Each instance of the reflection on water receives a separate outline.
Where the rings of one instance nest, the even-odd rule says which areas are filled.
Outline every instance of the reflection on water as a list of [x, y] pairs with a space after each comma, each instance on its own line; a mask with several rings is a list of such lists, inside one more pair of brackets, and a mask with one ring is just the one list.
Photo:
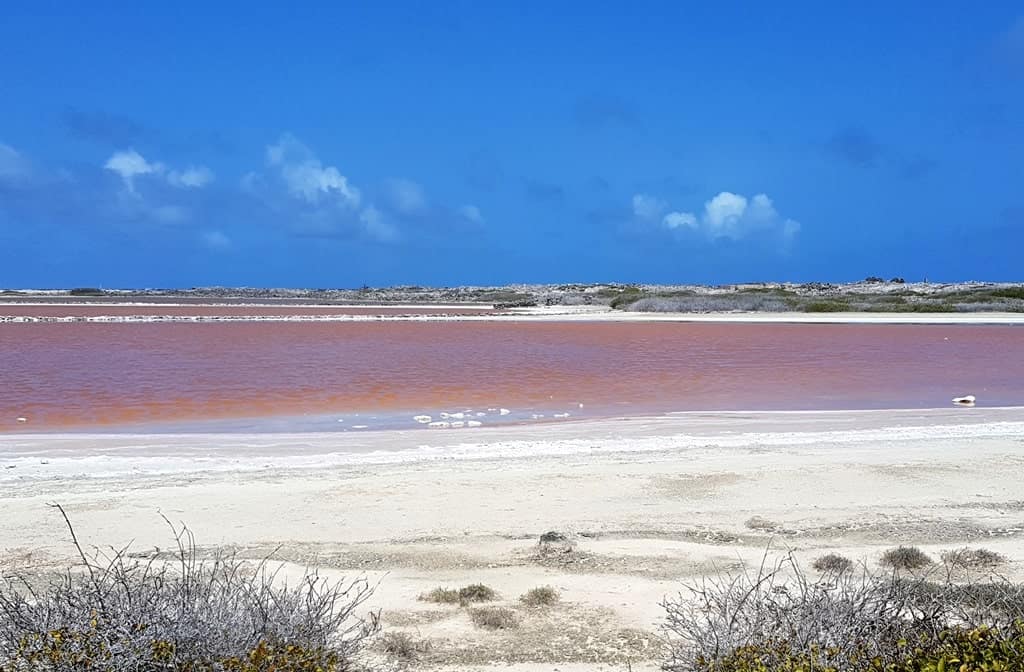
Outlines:
[[0, 431], [323, 413], [383, 413], [492, 408], [533, 409], [547, 416], [583, 405], [588, 414], [681, 410], [942, 407], [958, 394], [975, 393], [981, 405], [1024, 405], [1024, 328], [997, 326], [826, 325], [641, 323], [439, 322], [388, 322], [68, 323], [0, 324]]

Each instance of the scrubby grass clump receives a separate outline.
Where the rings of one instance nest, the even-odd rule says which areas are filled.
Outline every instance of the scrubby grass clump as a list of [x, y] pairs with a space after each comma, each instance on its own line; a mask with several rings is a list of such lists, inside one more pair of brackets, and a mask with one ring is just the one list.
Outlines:
[[790, 557], [777, 564], [751, 573], [711, 575], [663, 604], [667, 615], [665, 626], [670, 654], [662, 668], [670, 672], [930, 672], [964, 670], [974, 672], [1024, 669], [1024, 588], [1003, 580], [980, 584], [954, 584], [947, 577], [935, 583], [923, 578], [908, 581], [892, 573], [846, 572], [809, 580]]
[[174, 530], [178, 549], [170, 562], [130, 560], [125, 549], [101, 558], [90, 558], [74, 540], [83, 565], [40, 587], [27, 577], [7, 577], [0, 586], [0, 672], [156, 671], [183, 672], [341, 672], [352, 669], [354, 657], [379, 626], [376, 614], [362, 620], [354, 612], [371, 596], [372, 588], [362, 579], [347, 583], [329, 583], [311, 573], [288, 585], [266, 561], [254, 565], [229, 554], [216, 554], [208, 561], [200, 560], [191, 534], [185, 528]]
[[926, 554], [917, 547], [900, 546], [888, 550], [883, 553], [880, 562], [883, 566], [891, 568], [895, 570], [906, 570], [910, 571], [922, 569], [934, 563], [933, 560]]
[[470, 616], [473, 624], [484, 629], [497, 630], [515, 629], [518, 625], [518, 619], [514, 611], [508, 608], [502, 607], [481, 607], [470, 610]]
[[520, 597], [520, 601], [525, 605], [529, 607], [534, 607], [551, 606], [557, 603], [560, 599], [559, 592], [554, 588], [550, 586], [542, 586], [531, 589]]
[[834, 553], [830, 553], [819, 557], [813, 561], [812, 567], [819, 572], [824, 573], [833, 573], [837, 574], [849, 571], [853, 568], [853, 562], [848, 558]]
[[465, 605], [471, 603], [478, 603], [496, 600], [498, 595], [495, 590], [483, 584], [473, 584], [457, 589], [438, 587], [420, 596], [419, 600], [424, 601], [445, 604], [456, 604]]
[[399, 660], [408, 662], [416, 659], [422, 654], [430, 651], [430, 642], [426, 640], [418, 640], [408, 633], [402, 632], [387, 632], [381, 638], [381, 645], [384, 652]]
[[1007, 563], [1007, 558], [1001, 554], [984, 548], [975, 549], [966, 547], [949, 551], [944, 551], [941, 555], [941, 559], [947, 566], [965, 569], [982, 569], [995, 567]]

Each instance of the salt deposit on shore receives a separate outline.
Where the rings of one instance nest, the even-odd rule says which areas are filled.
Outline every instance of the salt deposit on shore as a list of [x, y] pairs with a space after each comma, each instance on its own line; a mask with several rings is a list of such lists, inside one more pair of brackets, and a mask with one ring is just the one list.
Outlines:
[[[655, 642], [660, 599], [677, 591], [681, 582], [720, 568], [758, 562], [772, 538], [773, 553], [791, 550], [804, 565], [828, 551], [875, 565], [884, 549], [902, 543], [917, 545], [932, 556], [964, 545], [983, 546], [1012, 559], [998, 571], [1018, 580], [1024, 576], [1024, 493], [1018, 476], [1024, 468], [1024, 408], [951, 408], [926, 411], [705, 413], [427, 432], [367, 430], [351, 434], [68, 435], [0, 435], [0, 485], [5, 513], [0, 519], [0, 569], [58, 567], [74, 558], [61, 519], [45, 504], [63, 503], [85, 543], [119, 547], [130, 540], [142, 555], [171, 541], [159, 514], [190, 524], [200, 544], [229, 544], [245, 557], [261, 558], [276, 549], [287, 573], [314, 562], [328, 578], [362, 573], [382, 582], [368, 608], [381, 609], [384, 626], [432, 640], [436, 670], [467, 672], [483, 660], [520, 662], [502, 669], [523, 672], [558, 669], [597, 669], [586, 660], [604, 660], [613, 669], [656, 670], [660, 655]], [[499, 591], [499, 603], [518, 609], [518, 596], [535, 586], [553, 585], [562, 600], [541, 617], [525, 610], [516, 636], [503, 637], [475, 629], [462, 609], [419, 602], [417, 596], [439, 585], [456, 587], [481, 582]], [[538, 535], [553, 529], [574, 540], [572, 563], [549, 563], [536, 555]], [[561, 659], [543, 643], [557, 637], [572, 638]]]

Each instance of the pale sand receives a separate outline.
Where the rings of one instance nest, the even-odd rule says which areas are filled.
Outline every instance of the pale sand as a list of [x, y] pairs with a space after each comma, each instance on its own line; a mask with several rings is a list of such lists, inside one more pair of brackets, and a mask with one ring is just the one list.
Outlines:
[[[45, 503], [65, 504], [82, 540], [105, 546], [131, 543], [140, 553], [172, 542], [158, 512], [188, 523], [202, 545], [234, 545], [247, 557], [260, 558], [280, 545], [277, 556], [293, 571], [313, 562], [331, 576], [363, 574], [381, 582], [371, 605], [383, 610], [384, 624], [434, 641], [427, 668], [467, 671], [495, 661], [517, 663], [503, 668], [520, 672], [601, 670], [655, 670], [658, 660], [659, 600], [678, 591], [682, 581], [715, 570], [759, 561], [770, 541], [778, 553], [789, 547], [806, 566], [819, 554], [833, 550], [874, 565], [883, 550], [898, 543], [917, 544], [937, 558], [941, 551], [967, 545], [989, 547], [1013, 560], [999, 571], [1019, 580], [1024, 572], [1024, 409], [953, 408], [940, 410], [795, 413], [687, 413], [670, 416], [461, 430], [289, 435], [0, 435], [0, 569], [46, 566], [69, 561], [72, 553], [61, 518]], [[478, 581], [494, 587], [510, 607], [530, 587], [549, 584], [561, 590], [563, 605], [542, 611], [521, 610], [521, 628], [504, 635], [474, 629], [464, 608], [418, 602], [416, 596], [438, 585], [457, 587]], [[535, 556], [538, 536], [549, 529], [575, 533], [578, 552], [571, 563], [541, 562]], [[744, 523], [756, 515], [773, 522], [774, 529], [752, 529]]]

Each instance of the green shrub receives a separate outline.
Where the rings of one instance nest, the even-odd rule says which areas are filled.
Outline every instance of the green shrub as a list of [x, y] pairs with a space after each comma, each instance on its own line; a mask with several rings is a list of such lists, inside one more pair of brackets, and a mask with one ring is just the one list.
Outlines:
[[527, 606], [531, 607], [550, 606], [555, 604], [560, 600], [558, 590], [550, 586], [542, 586], [530, 590], [520, 597], [520, 601]]
[[1013, 287], [1006, 287], [996, 288], [990, 291], [990, 295], [1001, 298], [1024, 299], [1024, 286], [1017, 286]]
[[99, 288], [89, 287], [77, 287], [79, 288], [74, 288], [69, 291], [69, 296], [101, 296], [105, 295], [105, 291]]

